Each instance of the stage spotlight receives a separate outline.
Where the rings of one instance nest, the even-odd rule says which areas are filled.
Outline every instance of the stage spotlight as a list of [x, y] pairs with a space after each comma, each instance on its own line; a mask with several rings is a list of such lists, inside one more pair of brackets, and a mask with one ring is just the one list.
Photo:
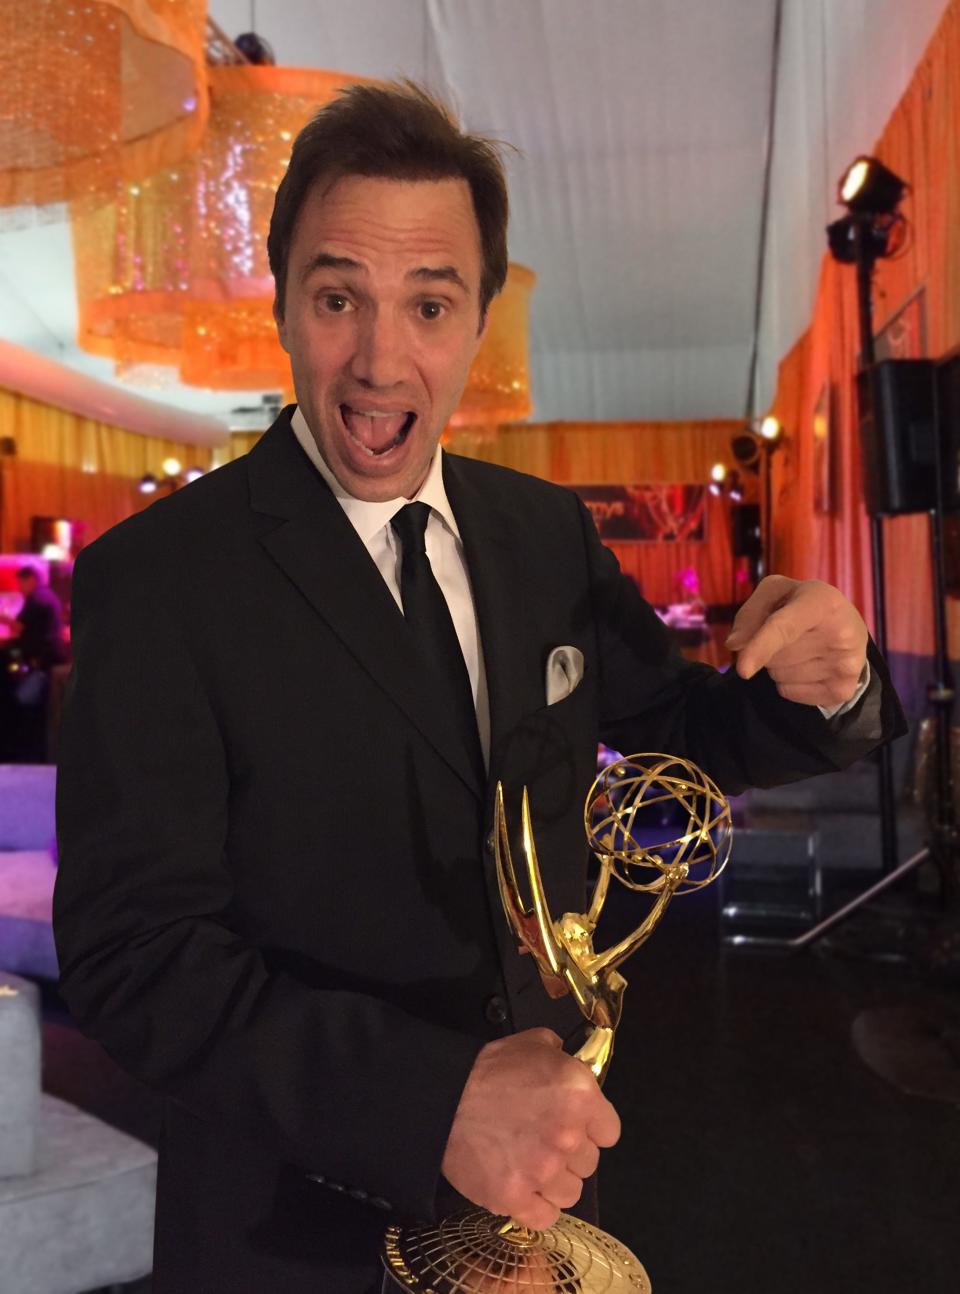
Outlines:
[[187, 469], [184, 475], [185, 481], [189, 483], [204, 475], [204, 471], [198, 467], [192, 467]]
[[890, 214], [896, 209], [908, 189], [908, 185], [875, 158], [861, 155], [853, 162], [839, 182], [837, 200], [851, 212], [875, 215]]
[[905, 219], [900, 212], [866, 221], [853, 214], [841, 218], [827, 226], [828, 243], [831, 254], [835, 260], [841, 263], [854, 264], [857, 260], [857, 230], [859, 226], [864, 246], [864, 254], [868, 263], [896, 255], [904, 245], [907, 227]]
[[760, 427], [760, 434], [764, 440], [773, 444], [780, 440], [783, 433], [782, 425], [776, 417], [772, 415], [767, 415], [763, 420]]
[[910, 187], [875, 158], [862, 156], [854, 161], [839, 182], [837, 199], [848, 208], [848, 215], [827, 226], [828, 241], [831, 254], [837, 262], [854, 264], [861, 260], [867, 270], [879, 259], [892, 257], [902, 250], [906, 240], [907, 222], [897, 208]]
[[733, 456], [742, 467], [756, 471], [760, 453], [760, 446], [755, 435], [745, 433], [734, 436], [730, 443]]
[[723, 482], [727, 474], [727, 468], [724, 463], [718, 462], [711, 467], [710, 473], [711, 481], [719, 484]]
[[168, 457], [163, 461], [162, 468], [164, 472], [167, 476], [176, 476], [180, 474], [182, 466], [179, 460], [173, 457]]
[[139, 483], [139, 489], [141, 493], [148, 494], [156, 492], [158, 485], [157, 479], [152, 473], [147, 473], [141, 479]]

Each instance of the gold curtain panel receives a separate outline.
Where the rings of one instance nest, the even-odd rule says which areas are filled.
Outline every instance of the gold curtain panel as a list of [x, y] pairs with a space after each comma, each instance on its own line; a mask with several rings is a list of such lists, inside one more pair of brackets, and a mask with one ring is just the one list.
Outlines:
[[151, 504], [152, 498], [139, 492], [138, 481], [147, 471], [161, 476], [163, 459], [172, 456], [206, 471], [227, 457], [226, 448], [217, 452], [209, 447], [140, 434], [70, 412], [17, 393], [0, 389], [0, 424], [16, 443], [16, 454], [0, 457], [0, 491], [4, 505], [0, 513], [0, 552], [28, 551], [31, 519], [36, 514], [70, 518], [84, 522], [86, 542], [91, 542], [112, 525]]
[[108, 192], [118, 181], [138, 179], [189, 156], [199, 142], [207, 116], [205, 54], [206, 0], [32, 0], [28, 3], [0, 0], [0, 207], [40, 206]]

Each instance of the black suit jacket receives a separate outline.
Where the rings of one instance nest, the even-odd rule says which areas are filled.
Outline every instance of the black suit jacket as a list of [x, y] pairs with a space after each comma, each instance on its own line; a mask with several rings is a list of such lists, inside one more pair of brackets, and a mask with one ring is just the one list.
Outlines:
[[[157, 1202], [155, 1294], [363, 1294], [375, 1280], [381, 1233], [392, 1216], [430, 1217], [450, 1204], [438, 1171], [458, 1097], [480, 1046], [507, 1031], [545, 1023], [568, 1037], [580, 1022], [569, 1002], [550, 1003], [529, 958], [518, 956], [499, 908], [490, 845], [492, 786], [503, 778], [514, 823], [519, 789], [529, 786], [547, 890], [556, 911], [582, 908], [587, 873], [581, 802], [594, 774], [597, 736], [622, 750], [664, 750], [692, 757], [729, 791], [826, 771], [861, 755], [874, 740], [781, 699], [764, 675], [750, 683], [681, 660], [663, 626], [599, 543], [587, 513], [571, 492], [501, 468], [445, 455], [444, 482], [461, 530], [480, 626], [490, 695], [492, 739], [489, 781], [481, 786], [438, 710], [406, 623], [342, 510], [294, 437], [286, 410], [251, 452], [115, 527], [79, 555], [74, 574], [74, 665], [62, 726], [58, 783], [59, 870], [54, 916], [63, 994], [79, 1024], [131, 1072], [166, 1095]], [[581, 685], [560, 704], [545, 706], [545, 659], [561, 643], [580, 647], [587, 665]], [[899, 709], [874, 655], [886, 736], [900, 724]]]

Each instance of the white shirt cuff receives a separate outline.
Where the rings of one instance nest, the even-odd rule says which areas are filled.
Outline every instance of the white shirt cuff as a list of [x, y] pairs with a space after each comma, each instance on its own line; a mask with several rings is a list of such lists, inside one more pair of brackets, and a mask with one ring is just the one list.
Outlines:
[[830, 719], [841, 716], [853, 708], [863, 695], [869, 685], [871, 677], [869, 662], [865, 662], [859, 678], [856, 690], [849, 700], [835, 707], [829, 707], [817, 706], [825, 719]]

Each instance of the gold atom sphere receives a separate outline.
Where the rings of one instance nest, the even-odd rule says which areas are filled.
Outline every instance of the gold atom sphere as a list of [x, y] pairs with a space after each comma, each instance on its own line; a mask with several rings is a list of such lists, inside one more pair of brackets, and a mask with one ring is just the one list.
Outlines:
[[[587, 796], [583, 817], [589, 846], [622, 884], [635, 891], [656, 892], [663, 887], [666, 875], [684, 867], [687, 871], [674, 893], [689, 893], [714, 881], [728, 862], [732, 840], [732, 825], [729, 804], [714, 782], [696, 765], [678, 756], [646, 753], [615, 760], [597, 777]], [[679, 817], [687, 819], [679, 833], [661, 842], [644, 844], [643, 839], [659, 826], [658, 818], [667, 807], [679, 806]]]

